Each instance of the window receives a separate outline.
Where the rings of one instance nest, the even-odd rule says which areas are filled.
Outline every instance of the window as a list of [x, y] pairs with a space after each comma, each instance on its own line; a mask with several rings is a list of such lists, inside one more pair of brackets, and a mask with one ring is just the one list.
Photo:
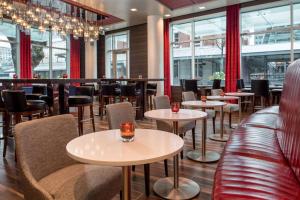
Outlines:
[[172, 59], [172, 85], [179, 85], [181, 79], [199, 79], [200, 84], [208, 85], [212, 85], [212, 77], [215, 72], [224, 72], [225, 67], [224, 57], [225, 59], [225, 44], [226, 22], [226, 16], [218, 17], [183, 23], [179, 23], [171, 24], [172, 38], [171, 45]]
[[[246, 84], [250, 84], [251, 79], [268, 79], [271, 85], [281, 85], [283, 82], [285, 73], [288, 66], [294, 59], [300, 58], [300, 46], [298, 45], [299, 37], [299, 14], [300, 8], [299, 4], [292, 5], [294, 6], [288, 5], [280, 6], [272, 8], [263, 9], [247, 12], [243, 12], [241, 15], [241, 55], [242, 61], [241, 66], [242, 76]], [[294, 9], [294, 23], [292, 23], [291, 13], [291, 9]]]
[[129, 78], [129, 33], [127, 32], [120, 32], [122, 33], [118, 33], [107, 35], [106, 38], [105, 50], [106, 54], [106, 77], [111, 78]]
[[62, 74], [67, 73], [67, 69], [69, 57], [68, 49], [69, 49], [68, 41], [66, 38], [62, 38], [56, 33], [49, 31], [42, 33], [37, 29], [31, 29], [31, 52], [32, 66], [33, 74], [38, 74], [42, 78], [58, 78], [62, 76]]
[[17, 70], [18, 62], [18, 51], [17, 32], [16, 25], [6, 22], [2, 22], [0, 25], [0, 78], [12, 78], [14, 74], [19, 70]]

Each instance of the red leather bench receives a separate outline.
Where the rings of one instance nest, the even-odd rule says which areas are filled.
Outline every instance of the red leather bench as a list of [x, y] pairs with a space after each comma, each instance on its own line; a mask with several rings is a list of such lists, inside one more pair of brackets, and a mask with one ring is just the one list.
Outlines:
[[285, 79], [280, 105], [276, 107], [270, 107], [253, 114], [242, 122], [238, 128], [234, 131], [226, 145], [220, 161], [219, 161], [215, 176], [213, 191], [213, 199], [231, 200], [242, 199], [285, 199], [289, 200], [296, 199], [300, 200], [300, 59], [291, 64], [288, 68]]

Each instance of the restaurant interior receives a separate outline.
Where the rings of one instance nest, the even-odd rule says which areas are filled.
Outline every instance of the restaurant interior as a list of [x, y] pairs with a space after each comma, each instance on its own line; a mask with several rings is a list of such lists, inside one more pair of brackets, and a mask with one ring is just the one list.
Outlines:
[[148, 200], [164, 199], [179, 200], [194, 199], [235, 200], [300, 200], [300, 133], [299, 129], [300, 117], [300, 0], [47, 0], [0, 0], [0, 155], [0, 200]]

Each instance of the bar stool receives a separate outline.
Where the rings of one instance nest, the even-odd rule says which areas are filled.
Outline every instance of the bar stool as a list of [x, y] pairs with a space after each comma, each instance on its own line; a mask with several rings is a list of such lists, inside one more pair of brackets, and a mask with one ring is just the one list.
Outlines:
[[265, 108], [266, 104], [268, 105], [270, 104], [269, 101], [270, 94], [269, 89], [269, 81], [267, 80], [251, 80], [251, 90], [255, 95], [256, 99], [258, 97], [260, 100], [260, 105], [256, 105], [255, 103], [256, 103], [255, 99], [253, 103], [254, 103], [253, 110], [254, 108], [253, 113], [255, 110], [259, 110]]
[[[78, 127], [79, 135], [83, 135], [83, 122], [86, 121], [91, 120], [92, 122], [93, 131], [95, 132], [95, 123], [93, 111], [93, 88], [89, 86], [80, 86], [76, 88], [76, 95], [72, 96], [69, 96], [68, 101], [69, 107], [76, 107], [78, 111]], [[90, 107], [90, 118], [84, 120], [84, 107], [85, 107], [88, 106]]]
[[[27, 100], [26, 97], [25, 92], [22, 90], [5, 90], [2, 92], [4, 105], [9, 118], [12, 116], [15, 120], [15, 124], [22, 122], [22, 116], [26, 116], [31, 120], [33, 116], [37, 116], [38, 118], [43, 117], [45, 109], [46, 104], [44, 101], [40, 100]], [[4, 137], [4, 144], [3, 157], [5, 157], [6, 153], [8, 138], [8, 136], [7, 131]]]
[[148, 109], [149, 107], [151, 111], [153, 108], [153, 97], [155, 97], [157, 93], [157, 83], [147, 83], [147, 88], [146, 93], [147, 97]]
[[42, 85], [33, 85], [32, 88], [32, 93], [30, 94], [26, 94], [26, 99], [29, 100], [42, 100], [46, 102], [47, 109], [49, 114], [52, 115], [52, 108], [54, 103], [53, 100], [53, 96], [48, 95], [48, 94], [52, 93], [47, 91], [51, 89], [46, 87], [48, 86]]
[[116, 102], [116, 98], [119, 94], [120, 90], [118, 89], [118, 85], [115, 83], [111, 83], [113, 84], [105, 84], [101, 85], [100, 92], [100, 98], [99, 109], [99, 113], [102, 120], [103, 117], [106, 103], [107, 104], [111, 104]]
[[123, 102], [127, 100], [127, 101], [133, 105], [134, 105], [135, 102], [135, 109], [140, 109], [139, 105], [140, 95], [140, 91], [139, 93], [136, 89], [136, 85], [135, 83], [131, 83], [126, 85], [121, 85], [120, 88], [120, 101]]

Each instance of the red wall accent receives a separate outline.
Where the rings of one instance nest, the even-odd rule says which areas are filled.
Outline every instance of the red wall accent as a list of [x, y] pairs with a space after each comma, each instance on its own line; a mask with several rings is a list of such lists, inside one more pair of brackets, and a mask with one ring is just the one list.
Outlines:
[[236, 82], [240, 77], [240, 32], [239, 19], [240, 5], [233, 5], [227, 7], [227, 11], [226, 40], [226, 63], [225, 86], [226, 92], [235, 92], [237, 89], [236, 85], [237, 86]]
[[170, 45], [169, 47], [170, 42], [170, 38], [169, 29], [170, 19], [165, 19], [164, 22], [164, 79], [165, 77], [164, 84], [164, 94], [169, 96], [170, 98], [171, 92], [171, 85], [170, 76], [171, 78], [170, 69]]
[[73, 38], [73, 35], [71, 35], [70, 38], [70, 78], [75, 78], [73, 79], [80, 78], [80, 41], [78, 38], [77, 40]]
[[31, 57], [31, 42], [30, 35], [26, 35], [25, 33], [20, 31], [20, 78], [32, 78], [32, 74]]

